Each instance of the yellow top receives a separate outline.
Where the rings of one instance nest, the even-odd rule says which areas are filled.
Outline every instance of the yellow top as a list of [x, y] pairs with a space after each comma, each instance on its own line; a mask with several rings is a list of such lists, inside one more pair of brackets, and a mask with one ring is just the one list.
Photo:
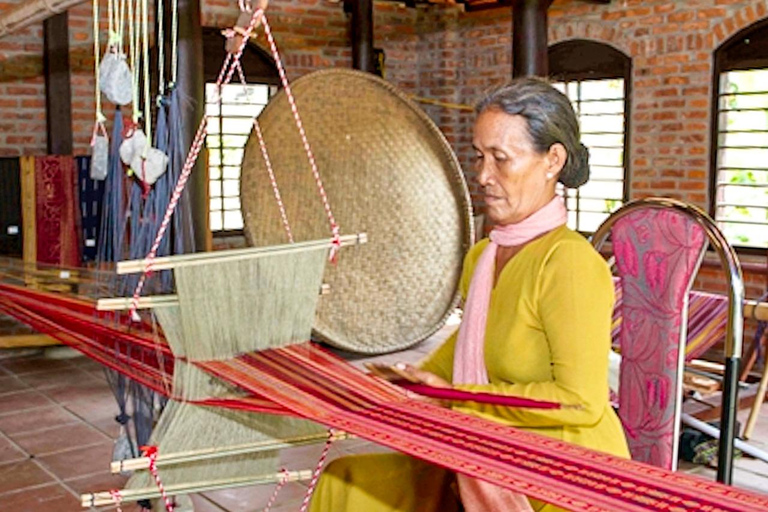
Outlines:
[[[485, 338], [485, 361], [490, 383], [486, 385], [455, 385], [457, 389], [515, 396], [581, 406], [577, 408], [547, 409], [514, 408], [469, 402], [455, 402], [454, 409], [615, 455], [629, 457], [622, 427], [608, 400], [608, 353], [610, 346], [614, 290], [610, 272], [604, 260], [581, 235], [563, 226], [552, 231], [526, 245], [503, 268], [491, 296]], [[423, 362], [421, 367], [451, 381], [456, 332]], [[488, 243], [487, 239], [475, 244], [465, 259], [460, 286], [461, 296], [466, 298], [471, 278], [480, 255]]]

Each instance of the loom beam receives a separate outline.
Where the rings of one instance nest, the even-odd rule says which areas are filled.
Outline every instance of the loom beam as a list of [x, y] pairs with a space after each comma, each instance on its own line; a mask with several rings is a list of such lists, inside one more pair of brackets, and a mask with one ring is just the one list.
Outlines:
[[[213, 480], [192, 485], [182, 484], [165, 486], [166, 494], [170, 496], [182, 494], [208, 492], [223, 489], [254, 485], [272, 484], [283, 481], [292, 482], [309, 480], [312, 476], [313, 470], [298, 470], [264, 475], [254, 478], [250, 477], [238, 479]], [[81, 505], [85, 508], [114, 505], [115, 501], [110, 491], [81, 494]], [[160, 493], [157, 488], [144, 488], [140, 489], [127, 489], [119, 491], [123, 501], [138, 501], [146, 499], [153, 499], [161, 497]]]
[[[167, 454], [161, 454], [157, 456], [155, 464], [159, 467], [233, 456], [256, 453], [267, 450], [278, 450], [313, 444], [326, 441], [329, 437], [327, 433], [315, 435], [303, 436], [285, 439], [281, 442], [259, 442], [223, 448], [214, 447], [207, 449]], [[146, 469], [150, 468], [150, 460], [147, 456], [138, 458], [115, 461], [110, 464], [111, 473], [116, 474], [126, 471], [133, 471]], [[330, 438], [334, 442], [354, 437], [342, 432], [334, 432]]]

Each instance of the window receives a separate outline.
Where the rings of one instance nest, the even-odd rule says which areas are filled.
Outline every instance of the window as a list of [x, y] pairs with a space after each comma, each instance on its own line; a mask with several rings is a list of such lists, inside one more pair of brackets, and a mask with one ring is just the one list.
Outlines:
[[570, 189], [560, 186], [558, 190], [565, 198], [568, 211], [568, 225], [573, 229], [588, 233], [594, 232], [607, 217], [627, 200], [626, 166], [627, 140], [627, 120], [630, 74], [630, 58], [612, 47], [596, 42], [576, 40], [553, 45], [549, 50], [550, 72], [554, 85], [571, 100], [580, 123], [583, 144], [590, 149], [590, 180], [578, 189]]
[[768, 50], [768, 24], [763, 22], [741, 32], [722, 45], [715, 53], [715, 78], [716, 118], [713, 123], [713, 174], [712, 193], [714, 218], [728, 241], [735, 246], [754, 249], [768, 249]]
[[206, 113], [209, 119], [206, 145], [208, 153], [209, 213], [209, 226], [214, 235], [243, 231], [243, 222], [240, 206], [240, 172], [245, 147], [252, 129], [255, 117], [259, 115], [271, 96], [276, 92], [279, 77], [273, 61], [267, 53], [253, 44], [247, 45], [240, 60], [248, 84], [240, 83], [236, 73], [231, 83], [223, 86], [219, 94], [215, 85], [222, 63], [226, 57], [225, 40], [219, 28], [203, 28], [204, 63]]
[[209, 219], [211, 231], [234, 231], [243, 229], [243, 221], [240, 209], [240, 173], [244, 150], [253, 126], [253, 122], [267, 103], [270, 95], [270, 86], [263, 84], [228, 84], [222, 87], [221, 94], [217, 94], [217, 85], [208, 83], [206, 87], [206, 113], [209, 117], [206, 144], [208, 150], [209, 192], [210, 202]]

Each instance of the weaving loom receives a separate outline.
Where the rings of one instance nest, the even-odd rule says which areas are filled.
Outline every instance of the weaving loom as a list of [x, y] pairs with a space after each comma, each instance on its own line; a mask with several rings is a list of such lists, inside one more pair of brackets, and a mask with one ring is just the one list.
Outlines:
[[[6, 264], [17, 284], [0, 283], [0, 310], [60, 339], [107, 366], [124, 373], [174, 400], [164, 413], [153, 439], [161, 455], [151, 457], [150, 471], [135, 476], [120, 500], [188, 492], [190, 479], [197, 481], [197, 490], [250, 483], [278, 481], [274, 453], [282, 447], [322, 437], [326, 428], [338, 429], [434, 463], [572, 510], [637, 511], [644, 510], [755, 511], [768, 509], [768, 497], [603, 454], [438, 407], [417, 399], [404, 389], [366, 375], [308, 341], [313, 326], [328, 255], [345, 243], [363, 242], [360, 236], [341, 237], [328, 207], [332, 240], [265, 247], [208, 256], [155, 259], [153, 255], [133, 267], [137, 272], [173, 267], [177, 288], [175, 296], [141, 298], [138, 288], [133, 298], [101, 303], [105, 308], [131, 309], [131, 315], [98, 311], [95, 301], [22, 287], [33, 269]], [[116, 493], [83, 496], [85, 506], [114, 503]], [[204, 453], [214, 445], [220, 460], [213, 465]], [[247, 28], [245, 42], [261, 12], [255, 12]], [[455, 286], [442, 286], [450, 304]], [[557, 407], [561, 404], [522, 404], [518, 406]], [[368, 246], [355, 249], [364, 262]], [[158, 465], [164, 488], [156, 489]], [[153, 316], [136, 311], [152, 305]], [[462, 236], [471, 232], [458, 227], [460, 248]], [[196, 457], [183, 458], [178, 452], [197, 453]], [[210, 479], [212, 471], [223, 478]], [[371, 248], [378, 242], [372, 234]]]

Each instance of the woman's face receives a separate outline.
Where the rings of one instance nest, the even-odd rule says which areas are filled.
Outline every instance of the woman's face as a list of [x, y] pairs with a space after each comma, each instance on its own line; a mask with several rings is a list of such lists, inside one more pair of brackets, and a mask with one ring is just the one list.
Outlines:
[[505, 225], [518, 223], [548, 203], [554, 197], [557, 177], [564, 164], [567, 154], [562, 144], [554, 144], [546, 153], [538, 153], [534, 148], [527, 129], [527, 121], [521, 116], [508, 114], [496, 109], [490, 109], [483, 112], [477, 117], [474, 127], [473, 145], [476, 155], [475, 168], [478, 182], [483, 188], [487, 214], [494, 224]]

